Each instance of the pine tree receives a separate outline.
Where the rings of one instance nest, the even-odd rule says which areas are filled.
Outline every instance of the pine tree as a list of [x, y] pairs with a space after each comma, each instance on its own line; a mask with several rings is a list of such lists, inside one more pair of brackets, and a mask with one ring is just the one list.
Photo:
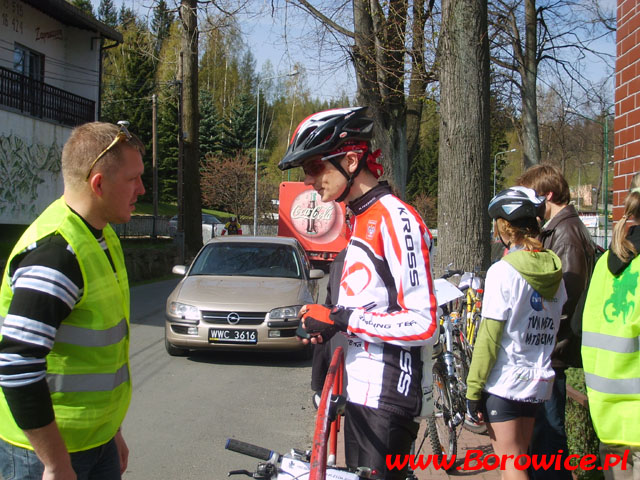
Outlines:
[[155, 46], [154, 50], [157, 56], [160, 52], [164, 41], [169, 35], [171, 25], [174, 19], [173, 13], [169, 10], [165, 0], [159, 0], [154, 8], [154, 12], [151, 24], [151, 31], [155, 38]]
[[[124, 42], [116, 48], [108, 50], [105, 65], [105, 78], [102, 115], [104, 120], [114, 123], [120, 120], [129, 120], [131, 131], [137, 134], [150, 153], [151, 147], [152, 117], [151, 112], [151, 96], [155, 89], [155, 65], [153, 57], [150, 53], [151, 47], [149, 33], [145, 24], [134, 16], [128, 18], [129, 12], [125, 11], [123, 19], [129, 18], [126, 24], [121, 24], [118, 28], [123, 34]], [[144, 185], [151, 185], [151, 155], [146, 155], [144, 159], [145, 163], [145, 172], [143, 179]], [[145, 198], [151, 196], [152, 192], [149, 188]]]
[[90, 0], [72, 0], [70, 3], [92, 17], [96, 17], [95, 16], [93, 12], [93, 8]]
[[253, 97], [248, 93], [241, 93], [237, 98], [225, 123], [224, 128], [224, 137], [222, 141], [222, 149], [225, 154], [229, 155], [233, 155], [239, 152], [246, 152], [255, 147], [255, 107]]
[[118, 14], [113, 2], [113, 0], [101, 0], [100, 4], [98, 8], [98, 18], [100, 21], [113, 28], [117, 27], [118, 19]]
[[200, 105], [199, 107], [201, 118], [199, 129], [199, 142], [201, 159], [220, 152], [222, 148], [221, 144], [222, 140], [222, 126], [217, 112], [212, 94], [205, 90], [201, 90], [199, 94], [199, 99]]

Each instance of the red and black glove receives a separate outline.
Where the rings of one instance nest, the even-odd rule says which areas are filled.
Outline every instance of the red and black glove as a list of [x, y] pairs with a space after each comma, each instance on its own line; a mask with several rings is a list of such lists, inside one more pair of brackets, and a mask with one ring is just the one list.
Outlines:
[[331, 308], [323, 305], [313, 304], [305, 305], [306, 312], [302, 316], [305, 326], [306, 331], [311, 334], [323, 333], [327, 329], [332, 328], [346, 332], [351, 311], [340, 307], [335, 307]]

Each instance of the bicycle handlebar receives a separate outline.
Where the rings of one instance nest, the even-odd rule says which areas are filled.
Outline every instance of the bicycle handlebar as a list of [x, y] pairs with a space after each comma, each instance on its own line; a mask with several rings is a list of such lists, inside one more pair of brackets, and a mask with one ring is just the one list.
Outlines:
[[236, 439], [228, 438], [224, 448], [229, 450], [249, 456], [262, 460], [269, 461], [275, 457], [276, 459], [281, 455], [276, 452], [245, 442]]
[[447, 279], [455, 275], [462, 275], [465, 273], [464, 270], [447, 270], [440, 278]]

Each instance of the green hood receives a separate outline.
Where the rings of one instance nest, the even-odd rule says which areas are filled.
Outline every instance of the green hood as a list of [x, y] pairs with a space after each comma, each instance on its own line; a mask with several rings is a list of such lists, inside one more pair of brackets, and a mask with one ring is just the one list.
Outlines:
[[545, 299], [552, 299], [557, 292], [562, 276], [562, 268], [561, 261], [557, 255], [549, 250], [545, 250], [534, 252], [523, 250], [519, 250], [506, 255], [503, 259], [517, 270], [527, 282]]

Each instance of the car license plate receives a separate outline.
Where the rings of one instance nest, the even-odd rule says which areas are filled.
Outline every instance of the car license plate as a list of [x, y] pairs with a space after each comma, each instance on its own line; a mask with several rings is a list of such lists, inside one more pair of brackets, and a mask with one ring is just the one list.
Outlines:
[[233, 329], [227, 329], [209, 328], [209, 343], [216, 343], [239, 344], [257, 344], [258, 335], [257, 334], [257, 330]]

